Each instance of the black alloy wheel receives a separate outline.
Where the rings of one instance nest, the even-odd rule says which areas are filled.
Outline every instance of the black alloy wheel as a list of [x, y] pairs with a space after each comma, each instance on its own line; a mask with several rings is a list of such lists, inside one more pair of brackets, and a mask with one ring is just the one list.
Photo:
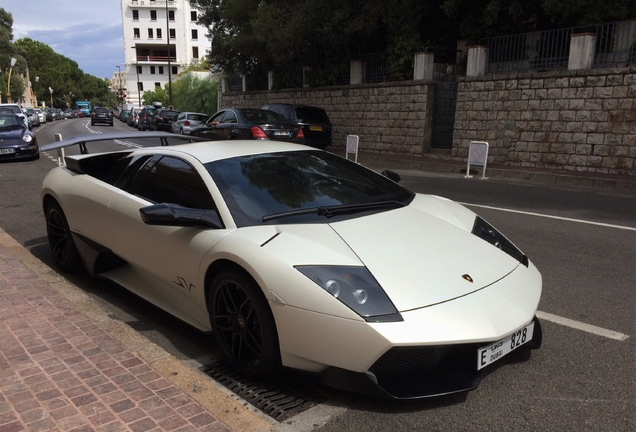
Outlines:
[[46, 211], [47, 235], [50, 249], [55, 262], [60, 269], [64, 271], [73, 273], [79, 271], [82, 265], [80, 257], [72, 237], [68, 223], [60, 205], [54, 201], [47, 206]]
[[226, 360], [235, 371], [249, 378], [261, 378], [276, 372], [280, 367], [281, 361], [278, 340], [274, 318], [267, 302], [261, 290], [251, 278], [241, 272], [226, 271], [217, 275], [212, 282], [208, 308], [215, 340]]

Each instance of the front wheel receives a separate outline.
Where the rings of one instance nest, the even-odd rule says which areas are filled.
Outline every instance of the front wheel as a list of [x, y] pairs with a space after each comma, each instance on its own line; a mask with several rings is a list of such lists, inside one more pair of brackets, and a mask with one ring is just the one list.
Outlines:
[[50, 249], [55, 262], [60, 269], [64, 271], [73, 273], [80, 270], [82, 265], [80, 256], [74, 243], [68, 223], [63, 211], [58, 203], [53, 200], [46, 208], [45, 212], [47, 227], [47, 235]]
[[241, 272], [235, 271], [224, 271], [217, 275], [212, 282], [208, 305], [211, 323], [215, 339], [223, 355], [231, 367], [240, 374], [250, 378], [261, 378], [269, 375], [279, 369], [281, 364], [278, 338], [274, 319], [266, 299], [258, 286], [251, 277]]

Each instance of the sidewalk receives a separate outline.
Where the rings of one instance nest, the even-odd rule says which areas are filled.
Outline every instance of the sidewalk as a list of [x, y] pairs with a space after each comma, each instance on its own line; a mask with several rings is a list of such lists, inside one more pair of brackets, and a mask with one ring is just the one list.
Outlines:
[[[636, 176], [582, 172], [550, 169], [530, 168], [488, 164], [486, 168], [486, 178], [503, 178], [520, 179], [544, 183], [555, 183], [591, 187], [615, 188], [621, 190], [625, 190], [636, 193]], [[407, 170], [415, 170], [427, 172], [433, 172], [452, 173], [463, 176], [466, 172], [466, 162], [455, 161], [439, 158], [434, 155], [422, 157], [416, 156], [387, 155], [361, 151], [358, 155], [358, 162], [376, 169]], [[481, 177], [482, 167], [471, 166], [471, 171], [476, 170], [479, 174], [473, 174], [474, 178]], [[344, 156], [344, 149], [334, 153]], [[348, 158], [353, 159], [352, 154]]]
[[37, 431], [109, 432], [126, 431], [201, 431], [218, 432], [241, 431], [274, 431], [272, 424], [255, 414], [201, 373], [188, 367], [120, 321], [110, 318], [103, 308], [32, 255], [0, 229], [0, 432]]

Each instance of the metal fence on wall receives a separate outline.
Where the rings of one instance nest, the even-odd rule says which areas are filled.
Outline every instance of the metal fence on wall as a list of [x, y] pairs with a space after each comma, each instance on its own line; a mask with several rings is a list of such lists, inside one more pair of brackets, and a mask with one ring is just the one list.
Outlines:
[[591, 33], [596, 36], [594, 68], [613, 67], [623, 67], [636, 63], [636, 20], [618, 22], [553, 30], [487, 38], [481, 40], [479, 45], [486, 45], [489, 49], [489, 57], [488, 72], [535, 70], [560, 70], [567, 69], [569, 56], [571, 34]]

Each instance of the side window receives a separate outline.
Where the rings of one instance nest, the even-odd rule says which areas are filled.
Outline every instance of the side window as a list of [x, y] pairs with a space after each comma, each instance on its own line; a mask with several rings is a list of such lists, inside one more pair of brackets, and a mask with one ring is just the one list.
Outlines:
[[184, 207], [202, 209], [215, 209], [210, 193], [199, 174], [189, 163], [174, 157], [164, 156], [158, 162], [146, 164], [142, 169], [140, 174], [142, 174], [136, 189], [135, 194], [155, 203], [167, 203], [180, 205]]
[[222, 123], [223, 122], [223, 118], [226, 113], [224, 110], [223, 112], [221, 112], [216, 115], [208, 120], [207, 124], [210, 125], [214, 122]]
[[237, 123], [237, 119], [236, 114], [232, 111], [226, 111], [226, 113], [224, 117], [222, 122], [225, 123]]

